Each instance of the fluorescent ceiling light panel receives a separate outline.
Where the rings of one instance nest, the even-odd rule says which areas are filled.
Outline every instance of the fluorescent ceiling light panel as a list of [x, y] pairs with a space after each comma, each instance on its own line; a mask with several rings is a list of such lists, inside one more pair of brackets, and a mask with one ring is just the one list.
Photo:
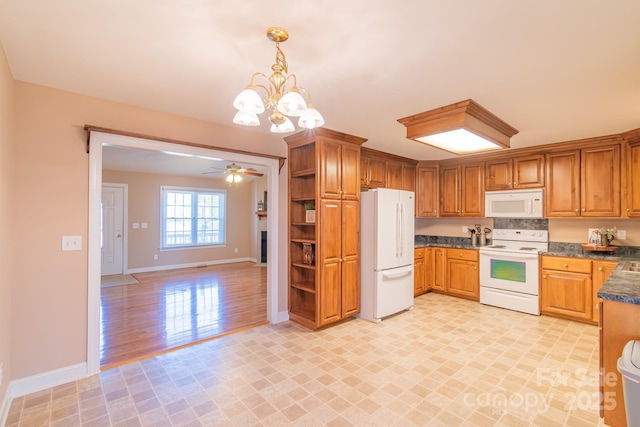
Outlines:
[[428, 136], [415, 138], [416, 140], [438, 148], [458, 154], [466, 154], [483, 151], [498, 149], [502, 147], [475, 134], [463, 129], [458, 129]]

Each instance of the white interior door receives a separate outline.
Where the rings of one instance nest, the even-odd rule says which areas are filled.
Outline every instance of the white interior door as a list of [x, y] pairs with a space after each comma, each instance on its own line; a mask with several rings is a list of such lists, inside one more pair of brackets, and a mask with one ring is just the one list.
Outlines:
[[124, 208], [124, 188], [121, 186], [102, 185], [101, 208], [101, 275], [110, 275], [123, 274]]

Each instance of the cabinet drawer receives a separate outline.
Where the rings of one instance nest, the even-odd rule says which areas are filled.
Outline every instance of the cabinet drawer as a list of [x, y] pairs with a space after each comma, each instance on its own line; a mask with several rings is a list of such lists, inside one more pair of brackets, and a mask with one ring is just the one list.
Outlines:
[[414, 259], [420, 259], [424, 258], [425, 254], [425, 248], [423, 247], [421, 248], [415, 248], [414, 251]]
[[592, 268], [592, 261], [587, 259], [556, 257], [550, 257], [542, 256], [542, 268], [546, 269], [562, 271], [567, 271], [591, 274]]
[[478, 261], [478, 251], [471, 249], [463, 249], [447, 248], [447, 258], [452, 259], [457, 259], [473, 261]]

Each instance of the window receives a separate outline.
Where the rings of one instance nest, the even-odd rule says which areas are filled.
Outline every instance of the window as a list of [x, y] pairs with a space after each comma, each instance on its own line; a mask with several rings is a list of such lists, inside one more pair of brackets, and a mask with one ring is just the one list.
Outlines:
[[171, 248], [218, 245], [225, 244], [226, 228], [225, 216], [226, 206], [226, 194], [225, 190], [193, 189], [162, 186], [161, 190], [162, 196], [162, 248]]

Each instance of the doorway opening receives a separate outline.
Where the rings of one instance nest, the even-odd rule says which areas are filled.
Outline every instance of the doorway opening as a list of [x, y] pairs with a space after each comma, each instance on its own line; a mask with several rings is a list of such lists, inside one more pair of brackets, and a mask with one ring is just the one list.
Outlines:
[[[89, 227], [88, 250], [89, 254], [88, 277], [88, 300], [87, 355], [88, 375], [100, 372], [100, 296], [101, 254], [100, 238], [101, 232], [101, 221], [102, 153], [103, 146], [129, 147], [155, 151], [166, 151], [185, 155], [215, 157], [223, 158], [228, 161], [249, 163], [263, 165], [267, 170], [267, 187], [271, 200], [277, 201], [279, 190], [279, 171], [280, 167], [278, 159], [179, 144], [95, 131], [90, 132], [90, 162]], [[273, 202], [270, 206], [270, 214], [267, 218], [267, 228], [270, 236], [276, 236], [268, 240], [269, 256], [266, 281], [267, 304], [267, 321], [273, 323], [278, 321], [278, 224], [278, 204]]]

